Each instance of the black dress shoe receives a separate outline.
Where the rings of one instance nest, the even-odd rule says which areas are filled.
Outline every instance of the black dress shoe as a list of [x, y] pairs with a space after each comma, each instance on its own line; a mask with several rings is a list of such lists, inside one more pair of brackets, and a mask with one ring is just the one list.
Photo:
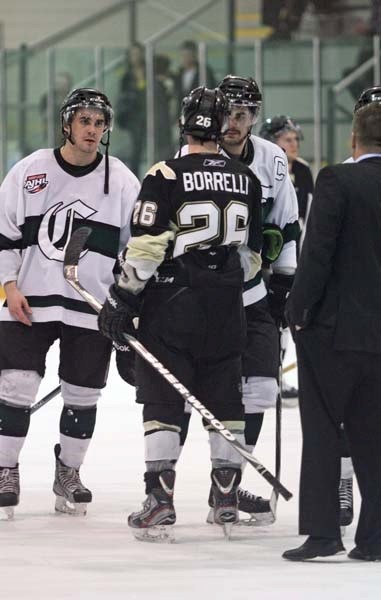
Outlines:
[[335, 539], [309, 536], [305, 542], [300, 547], [286, 551], [283, 553], [282, 557], [288, 560], [295, 561], [303, 561], [313, 559], [317, 557], [325, 557], [334, 555], [345, 552], [345, 549], [340, 539]]
[[349, 558], [357, 560], [370, 561], [381, 561], [381, 550], [370, 550], [367, 546], [361, 547], [355, 546], [348, 554]]

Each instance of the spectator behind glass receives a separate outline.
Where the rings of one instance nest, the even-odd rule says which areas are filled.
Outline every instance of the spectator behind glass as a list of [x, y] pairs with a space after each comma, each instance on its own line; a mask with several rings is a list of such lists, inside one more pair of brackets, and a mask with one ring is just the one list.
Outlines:
[[154, 92], [155, 120], [155, 160], [159, 160], [159, 157], [171, 158], [174, 153], [174, 147], [171, 132], [172, 122], [171, 107], [174, 96], [174, 77], [170, 69], [170, 59], [165, 55], [158, 54], [154, 58], [155, 85]]
[[119, 92], [116, 104], [116, 121], [118, 126], [122, 129], [127, 130], [131, 137], [131, 143], [132, 151], [130, 156], [125, 159], [128, 165], [137, 177], [139, 175], [139, 171], [145, 147], [146, 131], [146, 78], [145, 55], [144, 46], [136, 41], [131, 47], [128, 52], [126, 70], [120, 81], [119, 88]]
[[[262, 20], [264, 25], [268, 25], [274, 30], [271, 39], [291, 39], [292, 35], [299, 30], [305, 11], [310, 3], [313, 5], [315, 14], [321, 17], [329, 15], [330, 21], [340, 11], [341, 0], [273, 0], [270, 2], [267, 0], [262, 0]], [[327, 20], [326, 20], [318, 27], [321, 31], [315, 33], [325, 37], [332, 27], [327, 29]], [[336, 20], [336, 24], [331, 23], [335, 28], [334, 34], [341, 33], [340, 28], [341, 20]]]
[[[194, 89], [200, 85], [200, 74], [198, 58], [198, 48], [196, 43], [192, 40], [185, 40], [180, 47], [180, 61], [181, 65], [175, 76], [175, 91], [177, 100], [176, 113], [176, 118], [180, 115], [183, 98], [188, 95], [190, 91]], [[216, 82], [212, 69], [207, 64], [206, 69], [206, 81], [201, 83], [209, 88], [215, 88]]]
[[[73, 79], [70, 73], [66, 72], [61, 72], [56, 74], [55, 85], [53, 91], [53, 116], [58, 114], [63, 101], [66, 97], [73, 87]], [[42, 120], [43, 141], [45, 145], [49, 143], [48, 136], [48, 92], [46, 92], [40, 97], [39, 110]], [[61, 145], [62, 141], [62, 133], [60, 124], [57, 125], [56, 118], [54, 120], [55, 127], [54, 138], [54, 146], [57, 147]]]

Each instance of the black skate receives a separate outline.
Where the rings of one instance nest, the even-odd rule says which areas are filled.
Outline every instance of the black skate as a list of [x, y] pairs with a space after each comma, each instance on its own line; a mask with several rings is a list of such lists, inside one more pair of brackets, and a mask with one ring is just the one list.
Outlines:
[[14, 515], [14, 506], [17, 506], [19, 502], [20, 489], [19, 478], [19, 469], [17, 464], [16, 466], [11, 468], [7, 467], [0, 467], [0, 506], [4, 511], [8, 519], [13, 519]]
[[353, 478], [352, 477], [348, 478], [342, 479], [341, 478], [339, 488], [340, 510], [340, 525], [342, 529], [342, 534], [346, 533], [345, 532], [345, 527], [350, 525], [353, 520]]
[[216, 468], [212, 470], [211, 475], [212, 483], [211, 492], [212, 498], [213, 522], [222, 526], [226, 538], [229, 539], [231, 535], [232, 525], [238, 522], [239, 518], [238, 509], [238, 488], [241, 478], [241, 470], [238, 468], [228, 468]]
[[128, 525], [132, 530], [135, 538], [141, 541], [158, 542], [170, 543], [175, 541], [172, 530], [172, 526], [176, 521], [176, 515], [173, 500], [175, 477], [175, 471], [169, 469], [159, 472], [146, 472], [144, 476], [146, 488], [147, 497], [143, 504], [142, 510], [132, 513], [128, 518]]
[[[247, 519], [240, 518], [238, 524], [246, 526], [266, 526], [275, 522], [275, 517], [270, 505], [270, 501], [259, 496], [257, 496], [239, 487], [237, 491], [238, 499], [238, 510], [249, 514], [251, 516]], [[208, 523], [213, 523], [214, 521], [213, 509], [211, 508], [208, 515], [207, 520]], [[208, 502], [210, 507], [213, 507], [213, 499], [212, 490], [211, 488]]]
[[59, 458], [61, 448], [59, 444], [56, 444], [54, 449], [56, 460], [55, 478], [53, 486], [53, 491], [56, 496], [55, 511], [75, 515], [85, 515], [87, 511], [87, 504], [92, 501], [92, 492], [82, 484], [79, 474], [79, 470], [64, 464]]
[[299, 393], [297, 388], [288, 385], [283, 382], [282, 385], [281, 397], [282, 399], [282, 406], [289, 408], [295, 408], [298, 404], [298, 397]]

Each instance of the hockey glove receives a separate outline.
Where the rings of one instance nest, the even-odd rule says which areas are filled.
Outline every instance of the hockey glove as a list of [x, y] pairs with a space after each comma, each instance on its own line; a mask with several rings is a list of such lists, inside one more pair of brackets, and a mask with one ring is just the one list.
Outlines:
[[134, 349], [127, 344], [125, 344], [122, 346], [118, 344], [114, 344], [116, 351], [116, 364], [118, 372], [121, 378], [125, 381], [131, 386], [135, 386], [135, 378], [136, 372], [135, 365], [136, 353]]
[[268, 299], [270, 312], [278, 327], [287, 327], [287, 325], [284, 314], [286, 302], [293, 283], [294, 275], [289, 275], [281, 273], [273, 273], [269, 279], [268, 288]]
[[269, 265], [277, 260], [283, 248], [284, 242], [283, 233], [279, 226], [273, 224], [265, 223], [262, 230], [263, 236], [263, 243], [262, 250], [261, 254], [264, 265]]
[[127, 333], [135, 336], [136, 332], [133, 322], [133, 318], [139, 315], [141, 299], [139, 295], [136, 296], [129, 292], [120, 288], [117, 284], [113, 284], [109, 289], [109, 293], [98, 317], [98, 323], [99, 331], [106, 337], [122, 345], [127, 343], [122, 333]]

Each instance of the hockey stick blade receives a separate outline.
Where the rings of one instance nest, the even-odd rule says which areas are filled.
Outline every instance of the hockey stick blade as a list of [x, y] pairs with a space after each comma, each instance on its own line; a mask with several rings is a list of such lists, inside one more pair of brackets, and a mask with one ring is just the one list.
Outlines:
[[[125, 333], [124, 336], [129, 345], [145, 360], [187, 401], [191, 404], [212, 427], [216, 431], [222, 435], [226, 441], [232, 445], [238, 453], [246, 459], [268, 482], [275, 489], [279, 492], [285, 500], [290, 500], [292, 496], [291, 492], [285, 488], [281, 482], [275, 477], [253, 456], [244, 447], [226, 427], [194, 396], [191, 393], [171, 372], [134, 337]], [[64, 264], [64, 277], [73, 288], [99, 313], [103, 305], [79, 283], [77, 270], [80, 254], [89, 235], [89, 228], [79, 228], [72, 236], [66, 249]], [[84, 229], [88, 231], [81, 231]]]
[[65, 249], [64, 262], [64, 278], [88, 303], [98, 314], [102, 308], [102, 305], [94, 296], [90, 294], [83, 288], [78, 279], [78, 264], [81, 252], [83, 251], [85, 244], [92, 231], [91, 227], [81, 227], [73, 233]]

